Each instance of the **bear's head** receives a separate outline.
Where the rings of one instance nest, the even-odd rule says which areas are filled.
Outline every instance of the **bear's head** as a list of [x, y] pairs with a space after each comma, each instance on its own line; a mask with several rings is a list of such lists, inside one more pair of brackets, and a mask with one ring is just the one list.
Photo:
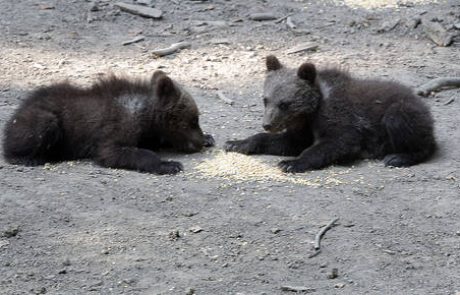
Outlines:
[[310, 63], [303, 63], [297, 70], [288, 68], [282, 65], [275, 56], [271, 55], [266, 58], [267, 73], [264, 84], [263, 102], [265, 108], [263, 122], [263, 126], [266, 131], [273, 132], [279, 132], [287, 128], [294, 128], [305, 123], [308, 116], [314, 114], [318, 108], [321, 96], [318, 88], [315, 84], [316, 74], [316, 69], [314, 65]]
[[200, 151], [205, 146], [209, 146], [209, 136], [204, 135], [199, 124], [199, 110], [192, 96], [176, 82], [167, 76], [164, 72], [157, 70], [152, 76], [151, 80], [155, 94], [156, 100], [155, 104], [156, 116], [156, 125], [161, 128], [165, 140], [172, 145], [172, 147], [183, 152], [191, 153]]

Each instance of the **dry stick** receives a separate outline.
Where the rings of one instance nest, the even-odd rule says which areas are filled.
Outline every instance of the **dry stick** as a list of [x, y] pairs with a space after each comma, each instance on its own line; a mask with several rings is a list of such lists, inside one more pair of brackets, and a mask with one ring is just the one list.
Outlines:
[[295, 286], [285, 285], [280, 287], [282, 291], [296, 292], [300, 292], [309, 293], [314, 292], [317, 290], [313, 288], [309, 288], [304, 286]]
[[315, 244], [314, 246], [315, 250], [320, 250], [320, 244], [322, 236], [326, 233], [325, 232], [329, 230], [334, 224], [336, 222], [340, 219], [338, 218], [336, 218], [331, 221], [318, 232], [315, 238]]
[[294, 13], [290, 13], [290, 14], [284, 16], [274, 21], [274, 23], [280, 23], [289, 17], [293, 15], [294, 15]]
[[154, 55], [159, 56], [164, 56], [172, 54], [179, 50], [191, 47], [191, 43], [184, 41], [185, 42], [181, 42], [173, 44], [170, 46], [166, 48], [154, 50], [153, 53]]
[[313, 258], [320, 254], [321, 252], [321, 250], [316, 250], [316, 251], [308, 256], [308, 258]]
[[440, 89], [446, 87], [460, 87], [460, 77], [443, 77], [439, 78], [436, 78], [420, 86], [416, 89], [416, 93], [421, 96], [427, 96], [432, 92]]
[[455, 97], [452, 97], [451, 99], [444, 103], [444, 105], [448, 105], [455, 101]]
[[221, 100], [227, 104], [232, 105], [234, 104], [234, 101], [226, 97], [222, 91], [217, 91], [217, 97]]
[[277, 19], [275, 15], [271, 12], [263, 12], [261, 13], [254, 13], [249, 16], [250, 19], [256, 21], [264, 21]]
[[291, 29], [296, 29], [297, 27], [292, 20], [291, 17], [288, 17], [286, 20], [286, 25]]

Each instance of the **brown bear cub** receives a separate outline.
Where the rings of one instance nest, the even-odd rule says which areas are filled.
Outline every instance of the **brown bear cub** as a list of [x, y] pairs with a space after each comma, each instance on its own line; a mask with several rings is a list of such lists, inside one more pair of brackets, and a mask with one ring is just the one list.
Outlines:
[[156, 71], [148, 81], [123, 78], [112, 75], [99, 81], [87, 89], [64, 82], [40, 88], [29, 95], [6, 125], [3, 149], [5, 158], [9, 163], [34, 166], [50, 162], [86, 158], [90, 158], [103, 167], [119, 168], [159, 174], [175, 174], [183, 169], [180, 162], [162, 161], [153, 150], [161, 148], [171, 148], [188, 153], [200, 151], [204, 146], [211, 146], [215, 143], [212, 137], [203, 133], [199, 125], [199, 111], [191, 95], [162, 71]]
[[229, 141], [224, 145], [225, 150], [249, 154], [265, 154], [293, 156], [297, 158], [280, 162], [279, 167], [286, 172], [303, 172], [313, 169], [318, 169], [339, 162], [348, 162], [360, 158], [383, 158], [385, 165], [398, 167], [414, 165], [426, 160], [434, 153], [436, 145], [433, 133], [433, 120], [427, 106], [407, 87], [395, 82], [352, 78], [347, 72], [336, 69], [317, 70], [312, 63], [304, 63], [296, 70], [284, 67], [274, 55], [266, 58], [267, 74], [264, 86], [264, 103], [265, 107], [263, 128], [270, 133], [260, 133], [243, 140]]

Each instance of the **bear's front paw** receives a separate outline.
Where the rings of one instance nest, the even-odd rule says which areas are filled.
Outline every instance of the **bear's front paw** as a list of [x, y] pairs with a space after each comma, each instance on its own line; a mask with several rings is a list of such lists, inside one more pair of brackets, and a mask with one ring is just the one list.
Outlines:
[[181, 163], [180, 162], [170, 161], [162, 161], [159, 168], [156, 172], [161, 175], [168, 174], [176, 174], [184, 169]]
[[212, 135], [208, 134], [204, 134], [204, 142], [203, 146], [206, 147], [213, 147], [215, 144], [215, 140]]
[[396, 167], [402, 167], [409, 166], [410, 161], [403, 155], [399, 154], [390, 154], [386, 156], [385, 156], [383, 160], [385, 166]]
[[234, 141], [227, 141], [224, 145], [224, 150], [228, 152], [236, 152], [244, 154], [251, 154], [255, 152], [253, 146], [250, 142], [243, 140], [238, 140]]
[[306, 171], [309, 170], [309, 167], [302, 162], [298, 160], [284, 160], [280, 162], [279, 162], [278, 166], [283, 172], [292, 173], [301, 173]]

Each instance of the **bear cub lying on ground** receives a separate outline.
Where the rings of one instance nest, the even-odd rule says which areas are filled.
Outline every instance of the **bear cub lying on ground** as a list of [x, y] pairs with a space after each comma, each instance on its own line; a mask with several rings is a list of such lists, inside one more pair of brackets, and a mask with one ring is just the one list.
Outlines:
[[427, 106], [407, 87], [395, 82], [353, 78], [346, 72], [336, 69], [317, 70], [312, 63], [304, 63], [296, 70], [284, 67], [275, 56], [268, 56], [266, 60], [267, 72], [264, 88], [264, 101], [265, 109], [263, 121], [263, 128], [270, 133], [260, 133], [243, 140], [225, 142], [224, 150], [248, 154], [265, 154], [293, 156], [297, 158], [280, 162], [279, 167], [286, 172], [304, 172], [308, 170], [321, 168], [337, 162], [346, 162], [361, 158], [383, 158], [385, 165], [398, 167], [414, 165], [426, 160], [434, 153], [436, 145], [433, 133], [433, 120]]
[[91, 158], [101, 166], [133, 170], [159, 174], [175, 174], [183, 169], [180, 162], [162, 161], [153, 150], [165, 147], [188, 153], [200, 151], [204, 146], [211, 146], [215, 143], [211, 135], [204, 135], [199, 125], [199, 111], [191, 95], [162, 71], [156, 71], [148, 81], [123, 78], [112, 76], [103, 79], [88, 88], [78, 87], [65, 82], [43, 87], [31, 93], [21, 105], [6, 126], [3, 151], [5, 159], [12, 164], [39, 165], [48, 162], [87, 158]]

